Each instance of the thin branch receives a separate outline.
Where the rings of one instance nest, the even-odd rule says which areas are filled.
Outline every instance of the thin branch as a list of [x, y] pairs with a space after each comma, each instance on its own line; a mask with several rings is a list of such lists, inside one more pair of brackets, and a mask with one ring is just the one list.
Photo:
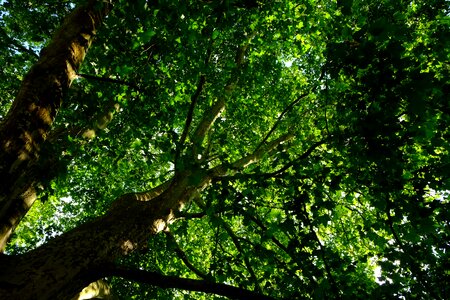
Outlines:
[[218, 118], [225, 108], [226, 98], [230, 96], [237, 85], [239, 80], [239, 76], [238, 72], [242, 66], [245, 58], [245, 54], [248, 48], [249, 42], [253, 37], [252, 35], [245, 45], [238, 47], [235, 58], [236, 67], [232, 73], [230, 78], [227, 82], [224, 88], [224, 95], [221, 95], [211, 107], [209, 111], [205, 113], [202, 120], [198, 126], [192, 138], [194, 143], [193, 152], [195, 157], [200, 147], [203, 142], [206, 135], [209, 131], [217, 118]]
[[[215, 218], [214, 219], [219, 221], [222, 226], [231, 238], [236, 248], [241, 254], [243, 257], [245, 265], [250, 274], [250, 276], [254, 284], [257, 291], [261, 293], [261, 289], [258, 283], [258, 281], [253, 269], [247, 256], [245, 255], [243, 250], [239, 242], [238, 238], [232, 230], [230, 226], [221, 218], [217, 216], [211, 214], [211, 218]], [[204, 210], [206, 210], [206, 208], [205, 204], [199, 201], [197, 204]]]
[[218, 220], [219, 220], [222, 226], [231, 238], [236, 248], [241, 254], [243, 258], [245, 266], [250, 274], [250, 276], [255, 286], [255, 290], [257, 290], [260, 294], [261, 292], [261, 288], [259, 285], [258, 280], [251, 264], [248, 257], [244, 252], [238, 238], [229, 225], [222, 218], [216, 217], [214, 217]]
[[178, 256], [191, 271], [201, 278], [212, 282], [212, 278], [194, 266], [189, 260], [186, 254], [181, 248], [173, 235], [169, 230], [164, 231], [170, 243], [174, 246], [174, 250]]
[[[175, 212], [175, 218], [179, 219], [195, 219], [202, 218], [208, 215], [205, 211], [193, 213], [187, 213], [183, 211], [179, 211], [181, 212]], [[233, 212], [235, 208], [232, 206], [227, 206], [225, 207], [221, 208], [223, 209], [216, 210], [214, 214], [217, 215], [225, 213], [232, 211]], [[206, 207], [208, 205], [203, 205], [203, 207]]]
[[142, 92], [142, 89], [138, 87], [135, 83], [133, 83], [126, 81], [118, 79], [115, 79], [107, 77], [98, 76], [86, 74], [79, 73], [76, 75], [80, 78], [82, 78], [90, 80], [94, 80], [98, 81], [103, 82], [118, 84], [127, 86], [138, 91]]
[[339, 298], [340, 296], [339, 290], [336, 282], [334, 277], [331, 272], [331, 269], [327, 261], [325, 252], [324, 247], [321, 242], [309, 218], [307, 210], [306, 205], [303, 201], [301, 207], [303, 211], [303, 218], [310, 230], [319, 246], [319, 250], [325, 267], [325, 270], [330, 281], [331, 288], [336, 297]]
[[[202, 74], [196, 89], [194, 93], [191, 97], [191, 102], [186, 120], [184, 129], [177, 146], [175, 158], [175, 169], [177, 169], [177, 163], [181, 152], [189, 132], [190, 126], [192, 122], [194, 110], [199, 97], [203, 90], [206, 81], [206, 77]], [[205, 67], [208, 65], [211, 57], [213, 41], [212, 36], [210, 39], [208, 48], [205, 57], [204, 63]]]
[[262, 179], [260, 178], [264, 178], [266, 179], [276, 177], [284, 172], [300, 161], [305, 159], [319, 146], [325, 143], [326, 139], [321, 141], [317, 142], [310, 146], [307, 151], [306, 151], [301, 155], [292, 161], [288, 163], [281, 168], [276, 171], [268, 173], [259, 173], [243, 174], [239, 174], [234, 177], [238, 178], [252, 178], [256, 177]]
[[39, 58], [39, 55], [32, 50], [24, 46], [14, 39], [9, 36], [6, 31], [3, 27], [0, 27], [1, 33], [4, 39], [8, 40], [11, 45], [15, 47], [18, 51], [28, 54], [37, 59]]
[[[287, 247], [282, 244], [278, 239], [273, 236], [271, 238], [272, 242], [288, 255], [292, 260], [293, 262], [297, 262], [301, 261], [297, 256], [292, 253], [292, 251], [289, 251]], [[267, 231], [267, 227], [264, 225], [262, 221], [257, 218], [253, 215], [246, 211], [241, 207], [238, 209], [251, 220], [259, 227], [265, 232]], [[283, 266], [291, 275], [300, 279], [297, 274], [290, 269], [284, 262], [280, 261], [277, 257], [273, 256], [273, 260], [274, 258], [278, 263], [278, 264]], [[311, 273], [311, 271], [306, 270], [308, 269], [303, 269], [302, 272], [310, 274], [309, 279], [315, 286], [317, 286], [317, 282], [314, 278], [314, 277]]]
[[311, 88], [309, 92], [302, 94], [299, 96], [292, 102], [286, 107], [277, 119], [275, 123], [270, 130], [256, 148], [256, 150], [257, 150], [266, 142], [276, 129], [281, 122], [284, 117], [288, 112], [292, 110], [294, 106], [298, 104], [301, 100], [309, 95], [319, 87], [323, 78], [324, 74], [324, 70], [323, 69], [317, 84], [312, 88]]
[[387, 203], [386, 207], [385, 212], [387, 216], [387, 222], [390, 230], [396, 242], [402, 250], [403, 252], [407, 253], [404, 248], [404, 245], [399, 236], [394, 228], [393, 223], [394, 223], [390, 211], [391, 207], [389, 199], [386, 199]]
[[424, 289], [429, 291], [433, 298], [439, 299], [438, 295], [434, 292], [429, 283], [426, 279], [426, 275], [422, 270], [419, 263], [417, 263], [416, 258], [411, 255], [411, 250], [407, 248], [405, 244], [403, 243], [394, 227], [394, 223], [390, 211], [392, 207], [392, 201], [386, 196], [386, 205], [385, 212], [387, 216], [387, 220], [388, 226], [391, 232], [394, 237], [394, 239], [400, 248], [403, 253], [405, 254], [406, 262], [409, 263], [411, 272], [417, 276], [419, 280], [418, 280]]
[[272, 174], [276, 175], [282, 173], [291, 167], [296, 163], [307, 158], [316, 148], [325, 143], [325, 140], [320, 140], [322, 141], [317, 142], [312, 145], [301, 155], [294, 160], [290, 162], [284, 166], [280, 169], [272, 173]]
[[182, 211], [175, 213], [175, 218], [178, 219], [200, 219], [206, 216], [207, 216], [206, 212], [188, 213], [186, 213]]
[[286, 134], [271, 142], [264, 147], [259, 149], [248, 155], [238, 160], [231, 164], [222, 164], [210, 170], [211, 175], [212, 179], [216, 179], [222, 177], [227, 177], [236, 173], [251, 164], [258, 162], [262, 159], [264, 155], [268, 153], [274, 149], [279, 145], [295, 137], [293, 134]]
[[277, 120], [270, 130], [256, 148], [255, 150], [258, 150], [269, 138], [275, 130], [280, 123], [283, 118], [296, 104], [300, 102], [300, 100], [304, 98], [310, 94], [311, 93], [304, 93], [298, 97], [286, 107], [277, 119]]
[[[247, 217], [251, 220], [259, 227], [260, 227], [263, 232], [265, 232], [267, 231], [267, 227], [262, 223], [262, 221], [257, 218], [253, 215], [241, 208], [240, 211]], [[291, 256], [291, 254], [287, 248], [287, 247], [282, 244], [278, 239], [273, 236], [271, 238], [272, 242], [290, 256]], [[291, 257], [295, 260], [297, 258], [293, 257]]]
[[226, 284], [216, 283], [204, 280], [197, 280], [165, 275], [156, 272], [134, 269], [129, 269], [124, 267], [112, 266], [105, 272], [107, 276], [116, 276], [131, 280], [149, 284], [155, 286], [165, 289], [169, 288], [184, 289], [184, 290], [201, 292], [229, 297], [231, 299], [251, 299], [274, 300], [274, 298], [253, 292], [245, 289], [232, 286]]
[[286, 134], [271, 142], [265, 147], [261, 149], [254, 151], [253, 154], [247, 156], [240, 159], [233, 163], [232, 167], [234, 168], [232, 169], [242, 169], [248, 166], [249, 165], [260, 161], [264, 155], [268, 153], [274, 149], [281, 144], [294, 138], [294, 134]]
[[329, 137], [330, 136], [331, 136], [329, 129], [327, 113], [327, 108], [328, 104], [327, 97], [325, 97], [324, 115], [325, 121], [325, 125], [326, 131]]
[[189, 130], [193, 117], [194, 110], [199, 97], [203, 89], [206, 79], [204, 75], [201, 75], [200, 78], [199, 82], [196, 88], [195, 92], [191, 97], [191, 102], [187, 116], [185, 124], [184, 129], [181, 136], [177, 146], [175, 158], [175, 165], [176, 165], [180, 155], [181, 151], [181, 149], [183, 146], [187, 137]]

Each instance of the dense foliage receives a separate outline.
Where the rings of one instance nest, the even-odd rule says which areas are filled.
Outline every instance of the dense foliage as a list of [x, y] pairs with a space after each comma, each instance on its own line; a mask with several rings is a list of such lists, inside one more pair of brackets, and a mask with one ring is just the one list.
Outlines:
[[[277, 298], [448, 298], [450, 277], [449, 195], [450, 107], [450, 33], [449, 2], [444, 0], [382, 1], [359, 0], [201, 1], [138, 0], [117, 2], [101, 27], [74, 84], [68, 92], [42, 153], [42, 180], [39, 186], [39, 199], [15, 231], [6, 253], [24, 253], [79, 225], [104, 214], [120, 194], [149, 190], [170, 179], [177, 170], [194, 168], [193, 157], [205, 168], [232, 163], [288, 134], [294, 137], [265, 153], [262, 160], [212, 183], [178, 213], [178, 218], [166, 233], [150, 238], [147, 253], [133, 253], [120, 262], [125, 265], [186, 278], [201, 278], [253, 290]], [[33, 1], [3, 1], [0, 5], [0, 75], [0, 117], [6, 114], [25, 74], [64, 17], [80, 2], [74, 1]], [[115, 277], [107, 279], [118, 297], [134, 299], [210, 299], [208, 295], [146, 285]], [[226, 107], [200, 145], [193, 138], [195, 129], [217, 100], [226, 97]]]

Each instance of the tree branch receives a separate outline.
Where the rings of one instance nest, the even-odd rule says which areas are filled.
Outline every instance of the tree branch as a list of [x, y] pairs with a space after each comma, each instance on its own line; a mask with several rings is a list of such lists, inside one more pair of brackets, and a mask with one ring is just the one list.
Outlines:
[[266, 174], [265, 176], [272, 177], [284, 172], [285, 171], [291, 167], [296, 163], [299, 161], [306, 159], [316, 148], [325, 143], [325, 140], [320, 140], [322, 141], [317, 142], [312, 145], [301, 155], [294, 160], [290, 162], [275, 172]]
[[218, 118], [223, 111], [225, 107], [225, 99], [226, 98], [222, 97], [216, 101], [210, 109], [209, 111], [204, 114], [203, 118], [193, 134], [192, 139], [194, 143], [193, 149], [194, 155], [199, 152], [198, 150], [203, 142], [206, 135], [207, 134], [217, 118]]
[[[200, 95], [203, 90], [206, 81], [206, 77], [202, 74], [194, 94], [191, 97], [191, 102], [190, 106], [186, 120], [184, 129], [179, 142], [177, 146], [175, 158], [175, 169], [177, 169], [177, 162], [179, 157], [188, 134], [193, 117], [193, 113], [197, 102]], [[211, 36], [204, 62], [205, 66], [209, 65], [210, 56], [211, 58], [213, 40]]]
[[122, 195], [116, 200], [112, 203], [112, 208], [113, 208], [124, 203], [131, 201], [139, 201], [146, 202], [151, 200], [162, 194], [171, 184], [173, 180], [169, 180], [148, 191], [141, 192], [127, 193]]
[[108, 299], [110, 300], [117, 299], [112, 293], [111, 289], [107, 282], [106, 282], [102, 279], [100, 279], [96, 281], [91, 283], [87, 286], [85, 288], [72, 298], [73, 299]]
[[181, 212], [177, 212], [175, 215], [175, 218], [180, 219], [197, 219], [202, 218], [208, 215], [204, 212], [190, 213]]
[[[241, 208], [238, 210], [240, 211], [247, 217], [251, 220], [259, 227], [265, 232], [267, 231], [267, 227], [263, 224], [263, 222], [245, 210]], [[271, 238], [272, 242], [287, 254], [290, 256], [291, 256], [291, 254], [287, 248], [287, 247], [282, 244], [278, 239], [273, 236], [271, 236]], [[291, 257], [294, 259], [297, 259], [293, 257]]]
[[244, 252], [238, 238], [232, 230], [230, 226], [221, 218], [220, 217], [212, 216], [215, 218], [220, 221], [220, 222], [225, 230], [231, 238], [237, 250], [239, 251], [243, 258], [245, 266], [250, 274], [250, 278], [251, 278], [255, 287], [255, 290], [261, 293], [261, 288], [259, 285], [258, 280], [252, 266], [249, 261], [248, 257]]
[[138, 91], [142, 92], [144, 91], [140, 88], [134, 83], [118, 79], [114, 79], [112, 78], [99, 76], [86, 74], [78, 73], [77, 76], [79, 78], [84, 78], [84, 79], [100, 81], [100, 82], [113, 83], [127, 86]]
[[[234, 179], [257, 178], [261, 179], [262, 178], [270, 178], [275, 177], [281, 174], [287, 170], [298, 162], [305, 159], [319, 146], [325, 143], [326, 140], [322, 140], [320, 141], [315, 143], [309, 147], [307, 151], [306, 151], [301, 155], [292, 161], [288, 163], [281, 168], [276, 171], [268, 173], [260, 173], [240, 174], [236, 175], [232, 177], [233, 176], [229, 176], [226, 178], [230, 179]], [[218, 175], [216, 178], [219, 177]]]
[[210, 170], [212, 178], [226, 177], [231, 175], [233, 175], [229, 173], [235, 173], [238, 171], [243, 169], [249, 165], [257, 162], [261, 160], [264, 155], [274, 149], [279, 145], [295, 137], [293, 134], [286, 134], [271, 142], [267, 145], [240, 159], [231, 164], [222, 164]]
[[256, 148], [255, 150], [257, 150], [268, 140], [271, 135], [275, 130], [280, 123], [284, 116], [285, 115], [298, 103], [301, 102], [299, 101], [309, 95], [309, 93], [304, 93], [298, 97], [286, 107], [277, 119], [277, 120], [270, 130]]
[[184, 290], [201, 292], [229, 297], [231, 299], [250, 299], [273, 300], [276, 298], [274, 298], [236, 287], [225, 284], [209, 282], [211, 281], [182, 278], [173, 276], [163, 275], [159, 273], [150, 271], [124, 268], [124, 267], [113, 266], [106, 272], [108, 276], [116, 276], [131, 280], [149, 284], [155, 286], [165, 289], [170, 288], [184, 289]]
[[193, 151], [194, 157], [199, 152], [198, 150], [203, 142], [206, 135], [209, 131], [215, 121], [223, 111], [225, 107], [226, 102], [226, 98], [231, 95], [236, 86], [239, 79], [238, 72], [244, 62], [245, 54], [248, 48], [249, 42], [254, 36], [253, 34], [249, 39], [244, 45], [237, 48], [235, 59], [236, 67], [232, 73], [230, 78], [226, 84], [224, 88], [224, 95], [220, 96], [219, 98], [205, 115], [195, 131], [192, 139], [194, 143]]
[[167, 230], [164, 231], [170, 243], [174, 246], [174, 250], [178, 256], [190, 270], [196, 274], [196, 275], [205, 280], [212, 281], [212, 278], [194, 266], [189, 260], [186, 254], [181, 248], [177, 242], [175, 238], [171, 232]]
[[308, 214], [305, 202], [301, 202], [301, 207], [303, 214], [303, 219], [308, 226], [315, 239], [319, 246], [319, 250], [323, 261], [326, 273], [330, 282], [331, 288], [336, 298], [340, 298], [340, 290], [339, 290], [336, 282], [334, 277], [331, 272], [331, 269], [327, 261], [325, 250], [323, 245], [318, 236], [308, 215]]
[[5, 39], [13, 46], [19, 51], [24, 53], [28, 54], [34, 58], [37, 59], [39, 58], [39, 55], [32, 50], [28, 48], [27, 48], [14, 39], [9, 36], [6, 31], [2, 26], [0, 29], [0, 32], [4, 39]]
[[177, 162], [178, 160], [184, 144], [188, 134], [189, 130], [193, 117], [193, 113], [198, 99], [203, 89], [206, 79], [204, 75], [200, 75], [200, 79], [194, 94], [191, 97], [191, 102], [187, 116], [185, 124], [184, 129], [181, 136], [177, 146], [175, 158], [175, 168], [176, 170]]
[[67, 91], [72, 83], [99, 26], [112, 7], [111, 3], [103, 1], [90, 1], [85, 5], [77, 8], [65, 18], [64, 23], [55, 34], [50, 42], [40, 53], [39, 59], [24, 77], [19, 91], [10, 109], [0, 125], [0, 175], [4, 180], [0, 188], [0, 252], [3, 248], [14, 229], [33, 204], [36, 198], [35, 186], [40, 179], [32, 171], [40, 155], [40, 148], [45, 142]]
[[[234, 233], [229, 225], [221, 218], [217, 216], [211, 214], [211, 218], [215, 218], [214, 219], [219, 221], [222, 226], [231, 238], [236, 248], [241, 254], [244, 260], [245, 265], [250, 274], [250, 276], [252, 280], [256, 290], [260, 293], [261, 293], [261, 288], [258, 283], [258, 281], [253, 269], [247, 256], [245, 255], [238, 238]], [[201, 201], [197, 201], [197, 204], [204, 210], [206, 209], [206, 205]]]

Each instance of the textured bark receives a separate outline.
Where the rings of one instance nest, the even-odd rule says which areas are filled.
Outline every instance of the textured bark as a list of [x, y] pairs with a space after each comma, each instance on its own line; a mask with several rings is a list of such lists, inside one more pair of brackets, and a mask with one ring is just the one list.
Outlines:
[[100, 279], [90, 284], [74, 297], [70, 300], [94, 299], [99, 299], [118, 300], [113, 294], [108, 284], [104, 280]]
[[165, 229], [170, 222], [174, 220], [175, 213], [184, 205], [189, 202], [211, 183], [213, 179], [223, 177], [243, 169], [249, 164], [259, 161], [263, 155], [281, 143], [289, 139], [291, 135], [286, 135], [272, 142], [268, 145], [241, 159], [232, 164], [223, 165], [207, 170], [194, 166], [190, 169], [175, 174], [172, 180], [150, 191], [133, 194], [126, 194], [118, 198], [105, 215], [82, 225], [50, 241], [38, 248], [20, 256], [0, 256], [0, 299], [66, 299], [70, 299], [90, 283], [106, 276], [110, 275], [110, 268], [118, 259], [127, 255], [134, 251], [145, 249], [149, 238]]
[[198, 172], [194, 175], [202, 179], [194, 184], [188, 179], [194, 176], [192, 172], [181, 174], [174, 179], [168, 189], [155, 198], [155, 193], [150, 193], [148, 198], [144, 197], [142, 193], [137, 195], [129, 194], [120, 197], [105, 215], [85, 224], [54, 239], [42, 246], [25, 254], [18, 256], [0, 256], [0, 263], [2, 267], [0, 274], [0, 299], [70, 299], [90, 283], [108, 275], [108, 267], [118, 259], [134, 251], [146, 248], [148, 238], [165, 229], [168, 223], [172, 221], [174, 210], [189, 200], [212, 181], [208, 172]]
[[94, 37], [97, 28], [101, 23], [105, 15], [109, 12], [110, 4], [103, 1], [90, 1], [87, 5], [75, 9], [65, 20], [63, 24], [53, 37], [49, 45], [42, 50], [38, 62], [33, 66], [25, 77], [18, 93], [11, 108], [0, 126], [0, 198], [0, 249], [3, 249], [10, 235], [21, 219], [33, 204], [36, 197], [34, 187], [40, 176], [39, 160], [40, 148], [46, 140], [65, 93], [70, 86], [77, 72]]
[[[197, 165], [193, 164], [191, 169], [176, 174], [171, 181], [152, 191], [125, 195], [116, 200], [109, 211], [105, 215], [72, 230], [23, 255], [16, 256], [0, 255], [0, 299], [70, 299], [91, 283], [107, 275], [111, 275], [109, 267], [119, 259], [136, 250], [145, 249], [149, 238], [161, 231], [173, 220], [173, 213], [190, 200], [210, 184], [213, 178], [228, 176], [261, 159], [263, 155], [292, 136], [286, 135], [232, 164], [221, 165], [209, 170], [203, 170]], [[92, 41], [95, 31], [111, 7], [106, 1], [90, 1], [88, 5], [76, 9], [65, 21], [50, 43], [42, 52], [39, 60], [26, 76], [11, 109], [0, 127], [0, 177], [2, 184], [0, 188], [0, 247], [3, 248], [12, 231], [34, 202], [35, 194], [33, 187], [40, 177], [38, 164], [41, 146], [46, 140], [62, 101], [65, 92], [69, 87]], [[194, 140], [200, 145], [208, 131], [225, 106], [224, 100], [219, 100], [204, 117], [194, 136]], [[194, 154], [191, 161], [197, 162]], [[225, 90], [230, 93], [231, 85]]]

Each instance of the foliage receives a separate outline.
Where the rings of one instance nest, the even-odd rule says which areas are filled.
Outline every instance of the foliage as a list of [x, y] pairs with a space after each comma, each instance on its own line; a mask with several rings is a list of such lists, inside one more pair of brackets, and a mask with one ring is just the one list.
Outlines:
[[[8, 249], [8, 253], [23, 253], [76, 226], [105, 213], [113, 200], [123, 193], [148, 190], [172, 178], [175, 168], [191, 168], [188, 152], [196, 147], [191, 129], [183, 148], [180, 142], [194, 96], [201, 86], [192, 117], [192, 129], [196, 127], [215, 101], [227, 95], [226, 107], [200, 147], [199, 157], [205, 166], [213, 167], [223, 163], [231, 163], [289, 132], [296, 136], [267, 154], [263, 160], [232, 176], [214, 182], [179, 213], [179, 219], [170, 226], [170, 233], [149, 239], [149, 253], [135, 253], [124, 259], [123, 264], [186, 278], [205, 278], [257, 291], [278, 298], [444, 298], [449, 295], [450, 267], [449, 246], [449, 127], [450, 57], [449, 2], [444, 0], [388, 1], [329, 0], [281, 1], [119, 1], [105, 21], [60, 112], [43, 156], [58, 157], [49, 175], [45, 169], [39, 199], [17, 229]], [[61, 20], [78, 1], [5, 1], [0, 5], [1, 41], [1, 116], [5, 115], [26, 69], [30, 66]], [[149, 298], [210, 299], [203, 294], [161, 289], [111, 277], [110, 283], [118, 296], [132, 299]]]

